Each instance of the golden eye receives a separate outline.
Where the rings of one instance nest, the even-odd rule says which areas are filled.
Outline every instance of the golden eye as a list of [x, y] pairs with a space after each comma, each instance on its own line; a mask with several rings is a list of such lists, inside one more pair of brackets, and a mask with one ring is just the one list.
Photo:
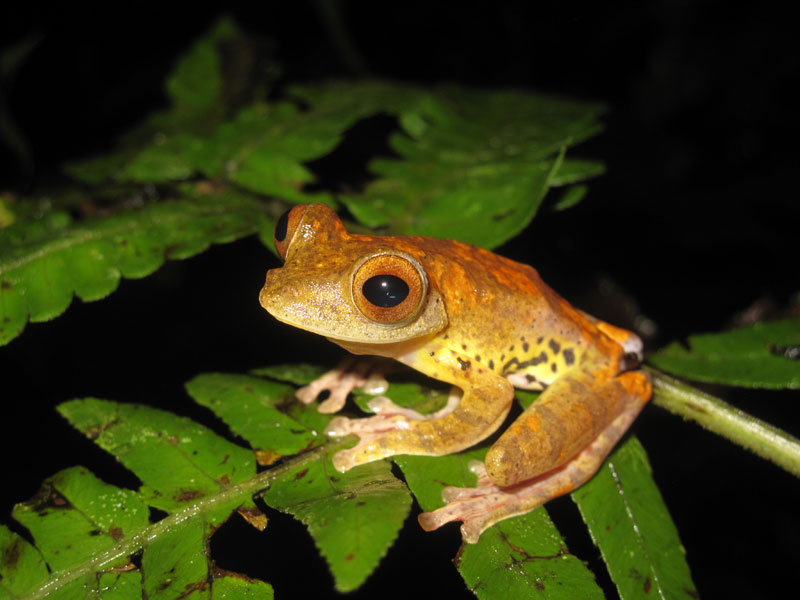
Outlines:
[[299, 205], [290, 209], [283, 213], [276, 223], [274, 231], [274, 241], [275, 247], [282, 260], [285, 260], [289, 246], [303, 216], [308, 208], [308, 205]]
[[362, 263], [355, 272], [352, 287], [352, 293], [356, 305], [363, 315], [377, 323], [398, 325], [412, 318], [418, 311], [425, 296], [427, 283], [424, 273], [419, 265], [408, 258], [393, 254], [372, 256]]

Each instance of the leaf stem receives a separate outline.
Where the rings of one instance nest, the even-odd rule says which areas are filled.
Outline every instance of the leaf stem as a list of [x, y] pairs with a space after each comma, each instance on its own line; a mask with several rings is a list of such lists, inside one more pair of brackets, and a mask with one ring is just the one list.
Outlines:
[[796, 476], [800, 477], [800, 440], [781, 430], [689, 385], [649, 367], [644, 367], [652, 376], [654, 388], [653, 403], [673, 413], [696, 422], [703, 427], [720, 435], [772, 462]]
[[204, 498], [191, 506], [170, 515], [144, 528], [134, 535], [121, 541], [111, 548], [79, 565], [54, 573], [49, 580], [21, 600], [35, 600], [43, 598], [75, 580], [83, 576], [101, 571], [121, 559], [141, 550], [150, 542], [184, 522], [217, 508], [221, 504], [239, 497], [243, 499], [268, 488], [273, 480], [289, 470], [316, 460], [322, 455], [352, 442], [352, 438], [348, 436], [334, 442], [330, 442], [287, 460], [275, 467], [262, 472], [247, 480], [225, 488], [218, 493]]

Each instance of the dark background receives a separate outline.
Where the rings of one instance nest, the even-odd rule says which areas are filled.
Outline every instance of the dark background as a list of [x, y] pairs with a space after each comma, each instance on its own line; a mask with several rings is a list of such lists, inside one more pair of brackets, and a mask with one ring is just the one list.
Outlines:
[[[340, 15], [348, 38], [371, 75], [420, 83], [454, 82], [484, 87], [515, 86], [606, 103], [605, 133], [578, 148], [576, 154], [605, 160], [609, 173], [592, 183], [589, 196], [578, 206], [561, 214], [546, 207], [523, 235], [500, 249], [503, 254], [535, 265], [555, 289], [587, 310], [626, 327], [643, 326], [648, 351], [693, 332], [718, 330], [738, 322], [798, 313], [796, 164], [798, 56], [794, 23], [774, 3], [701, 2], [560, 3], [557, 8], [524, 1], [470, 4], [341, 2]], [[13, 503], [33, 496], [42, 480], [67, 465], [84, 464], [113, 484], [136, 486], [135, 480], [59, 418], [52, 407], [62, 400], [89, 395], [151, 404], [191, 416], [225, 433], [209, 414], [193, 407], [181, 384], [203, 371], [240, 371], [278, 361], [336, 361], [341, 351], [314, 336], [275, 323], [255, 301], [265, 272], [278, 261], [253, 238], [213, 249], [191, 260], [169, 263], [145, 280], [125, 280], [108, 299], [88, 305], [78, 301], [52, 323], [28, 325], [22, 336], [0, 350], [4, 476], [0, 520], [6, 523]], [[59, 10], [7, 3], [0, 10], [0, 48], [28, 39], [38, 43], [14, 76], [0, 81], [1, 99], [30, 148], [29, 156], [0, 147], [0, 188], [25, 193], [59, 182], [58, 167], [65, 160], [108, 150], [117, 135], [165, 101], [161, 86], [177, 55], [208, 29], [220, 10], [110, 5]], [[656, 479], [678, 526], [701, 597], [764, 597], [796, 581], [799, 481], [772, 465], [656, 407], [648, 407], [634, 428], [649, 454]], [[271, 510], [269, 528], [261, 535], [234, 519], [215, 536], [211, 549], [221, 566], [268, 579], [281, 597], [333, 595], [331, 578], [300, 523]], [[267, 2], [228, 10], [284, 66], [280, 84], [359, 74], [344, 58], [315, 2]], [[450, 563], [460, 543], [455, 527], [424, 535], [412, 518], [379, 569], [353, 598], [436, 593], [470, 597]], [[366, 156], [384, 151], [391, 120], [377, 119], [355, 129], [332, 159], [315, 166], [323, 185], [336, 189], [364, 184]], [[726, 400], [798, 436], [797, 393], [716, 389]], [[569, 499], [549, 505], [572, 550], [595, 567], [598, 557]]]

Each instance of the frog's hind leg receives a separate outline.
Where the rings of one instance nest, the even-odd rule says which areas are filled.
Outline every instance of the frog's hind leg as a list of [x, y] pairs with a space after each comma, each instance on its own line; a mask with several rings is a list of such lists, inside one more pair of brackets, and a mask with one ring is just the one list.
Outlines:
[[[608, 454], [632, 423], [651, 395], [650, 377], [640, 371], [625, 372], [595, 389], [596, 395], [607, 399], [612, 395], [617, 395], [622, 406], [620, 412], [577, 452], [563, 462], [558, 460], [568, 446], [558, 443], [558, 438], [564, 435], [565, 424], [559, 426], [557, 421], [567, 417], [571, 410], [578, 419], [590, 418], [574, 403], [566, 402], [567, 410], [560, 415], [546, 415], [551, 409], [532, 411], [533, 406], [541, 405], [546, 400], [544, 396], [521, 415], [509, 431], [504, 434], [487, 455], [486, 468], [481, 462], [471, 467], [479, 478], [476, 488], [444, 488], [443, 498], [447, 504], [440, 509], [420, 515], [419, 520], [424, 529], [433, 530], [450, 521], [463, 521], [461, 529], [465, 542], [475, 543], [482, 532], [495, 523], [507, 518], [526, 513], [554, 498], [574, 490], [592, 477]], [[513, 450], [507, 440], [526, 438], [528, 445], [532, 440], [525, 434], [514, 434], [514, 428], [521, 427], [530, 430], [533, 424], [530, 418], [535, 418], [541, 443], [536, 442], [521, 451]], [[520, 464], [520, 460], [532, 460], [540, 465], [553, 462], [548, 471], [526, 478], [532, 470], [526, 465]], [[545, 427], [555, 426], [558, 431], [555, 435], [545, 432]], [[568, 384], [564, 384], [561, 393], [566, 392]]]
[[[570, 370], [554, 381], [542, 394], [539, 399], [519, 416], [486, 454], [486, 469], [491, 479], [500, 486], [508, 486], [533, 478], [562, 465], [584, 448], [607, 427], [618, 414], [629, 408], [631, 397], [650, 397], [649, 378], [640, 372], [615, 376], [610, 366], [591, 367], [587, 365]], [[629, 389], [625, 385], [641, 381], [643, 382]]]

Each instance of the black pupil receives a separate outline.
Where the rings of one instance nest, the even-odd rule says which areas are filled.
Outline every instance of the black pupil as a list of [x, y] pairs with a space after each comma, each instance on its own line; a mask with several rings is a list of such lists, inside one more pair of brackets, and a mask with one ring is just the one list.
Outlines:
[[276, 223], [274, 234], [276, 241], [280, 242], [284, 241], [287, 234], [288, 225], [290, 209], [283, 213]]
[[365, 298], [371, 303], [379, 307], [388, 308], [396, 306], [403, 302], [409, 294], [409, 288], [406, 282], [400, 278], [392, 275], [378, 275], [370, 278], [362, 285], [362, 292]]

